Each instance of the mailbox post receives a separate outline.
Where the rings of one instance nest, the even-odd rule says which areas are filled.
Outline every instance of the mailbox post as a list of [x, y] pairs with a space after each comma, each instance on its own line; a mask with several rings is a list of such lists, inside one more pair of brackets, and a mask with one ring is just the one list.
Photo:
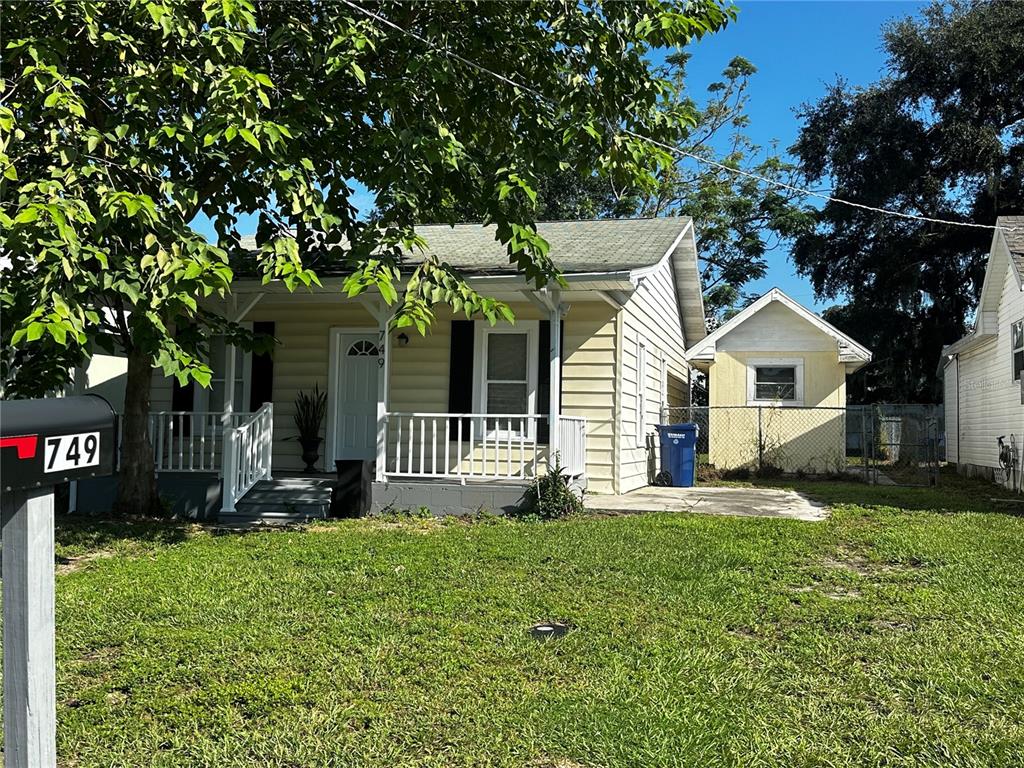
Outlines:
[[116, 454], [116, 419], [107, 401], [95, 395], [67, 398], [0, 402], [0, 480], [2, 503], [3, 676], [4, 761], [6, 768], [51, 768], [56, 765], [55, 724], [54, 513], [53, 485], [71, 480], [113, 474]]

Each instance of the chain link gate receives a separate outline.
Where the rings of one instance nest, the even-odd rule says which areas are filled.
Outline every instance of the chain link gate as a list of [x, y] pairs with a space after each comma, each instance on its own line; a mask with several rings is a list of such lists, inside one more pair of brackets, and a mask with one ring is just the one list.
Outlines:
[[943, 410], [941, 406], [929, 404], [879, 404], [870, 406], [860, 406], [868, 415], [866, 422], [868, 432], [866, 445], [870, 470], [869, 482], [907, 486], [928, 486], [937, 484], [940, 464]]

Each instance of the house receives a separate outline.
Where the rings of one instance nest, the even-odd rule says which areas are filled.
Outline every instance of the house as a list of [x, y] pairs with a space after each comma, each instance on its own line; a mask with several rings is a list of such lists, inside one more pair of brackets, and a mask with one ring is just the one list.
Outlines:
[[[515, 271], [492, 229], [474, 224], [420, 226], [431, 254], [459, 269], [476, 289], [510, 303], [517, 321], [494, 326], [440, 309], [426, 337], [408, 329], [387, 331], [392, 309], [373, 294], [349, 299], [341, 289], [343, 274], [320, 273], [324, 287], [297, 294], [253, 276], [236, 275], [226, 315], [278, 340], [272, 355], [249, 355], [214, 343], [211, 387], [180, 386], [156, 372], [153, 378], [151, 431], [161, 486], [180, 508], [199, 516], [255, 514], [323, 502], [338, 485], [334, 475], [366, 480], [371, 509], [431, 507], [437, 513], [506, 508], [520, 499], [526, 483], [544, 471], [555, 452], [576, 483], [596, 493], [623, 493], [649, 483], [653, 468], [652, 435], [663, 405], [686, 403], [690, 378], [684, 350], [706, 335], [693, 225], [687, 217], [541, 223], [538, 227], [567, 283], [536, 290]], [[296, 476], [304, 467], [293, 421], [295, 396], [316, 386], [329, 394], [318, 478]]]
[[[1021, 452], [1024, 445], [1024, 302], [1024, 216], [1004, 216], [997, 219], [979, 302], [972, 332], [943, 349], [940, 364], [943, 372], [946, 433], [946, 457], [961, 473], [986, 477], [1010, 486], [1015, 481], [1021, 487]], [[1000, 464], [998, 440], [1001, 436], [1009, 446], [1011, 436], [1017, 448], [1016, 473], [1004, 471]]]
[[687, 348], [685, 359], [708, 375], [708, 463], [719, 469], [733, 469], [767, 462], [782, 470], [818, 472], [845, 467], [846, 439], [846, 377], [870, 361], [872, 352], [778, 289], [773, 288], [709, 335]]

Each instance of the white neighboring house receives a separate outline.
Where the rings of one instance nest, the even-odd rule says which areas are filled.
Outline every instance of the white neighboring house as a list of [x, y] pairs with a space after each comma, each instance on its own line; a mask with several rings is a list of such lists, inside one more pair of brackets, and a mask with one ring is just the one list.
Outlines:
[[[1024, 216], [1004, 216], [997, 219], [998, 230], [994, 234], [974, 327], [970, 333], [943, 350], [941, 363], [944, 376], [944, 391], [947, 461], [955, 464], [961, 473], [986, 477], [1006, 485], [1016, 482], [1017, 489], [1021, 487], [1021, 457], [1024, 452], [1024, 333]], [[1018, 450], [1016, 478], [1000, 469], [997, 439], [1002, 436], [1009, 442], [1012, 434]]]

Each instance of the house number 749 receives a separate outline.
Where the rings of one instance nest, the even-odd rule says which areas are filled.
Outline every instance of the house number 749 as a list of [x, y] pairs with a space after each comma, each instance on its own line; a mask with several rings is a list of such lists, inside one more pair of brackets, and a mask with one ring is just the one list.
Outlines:
[[52, 436], [45, 438], [44, 467], [45, 472], [59, 472], [77, 468], [98, 465], [100, 460], [99, 441], [99, 432], [90, 432], [68, 435]]

